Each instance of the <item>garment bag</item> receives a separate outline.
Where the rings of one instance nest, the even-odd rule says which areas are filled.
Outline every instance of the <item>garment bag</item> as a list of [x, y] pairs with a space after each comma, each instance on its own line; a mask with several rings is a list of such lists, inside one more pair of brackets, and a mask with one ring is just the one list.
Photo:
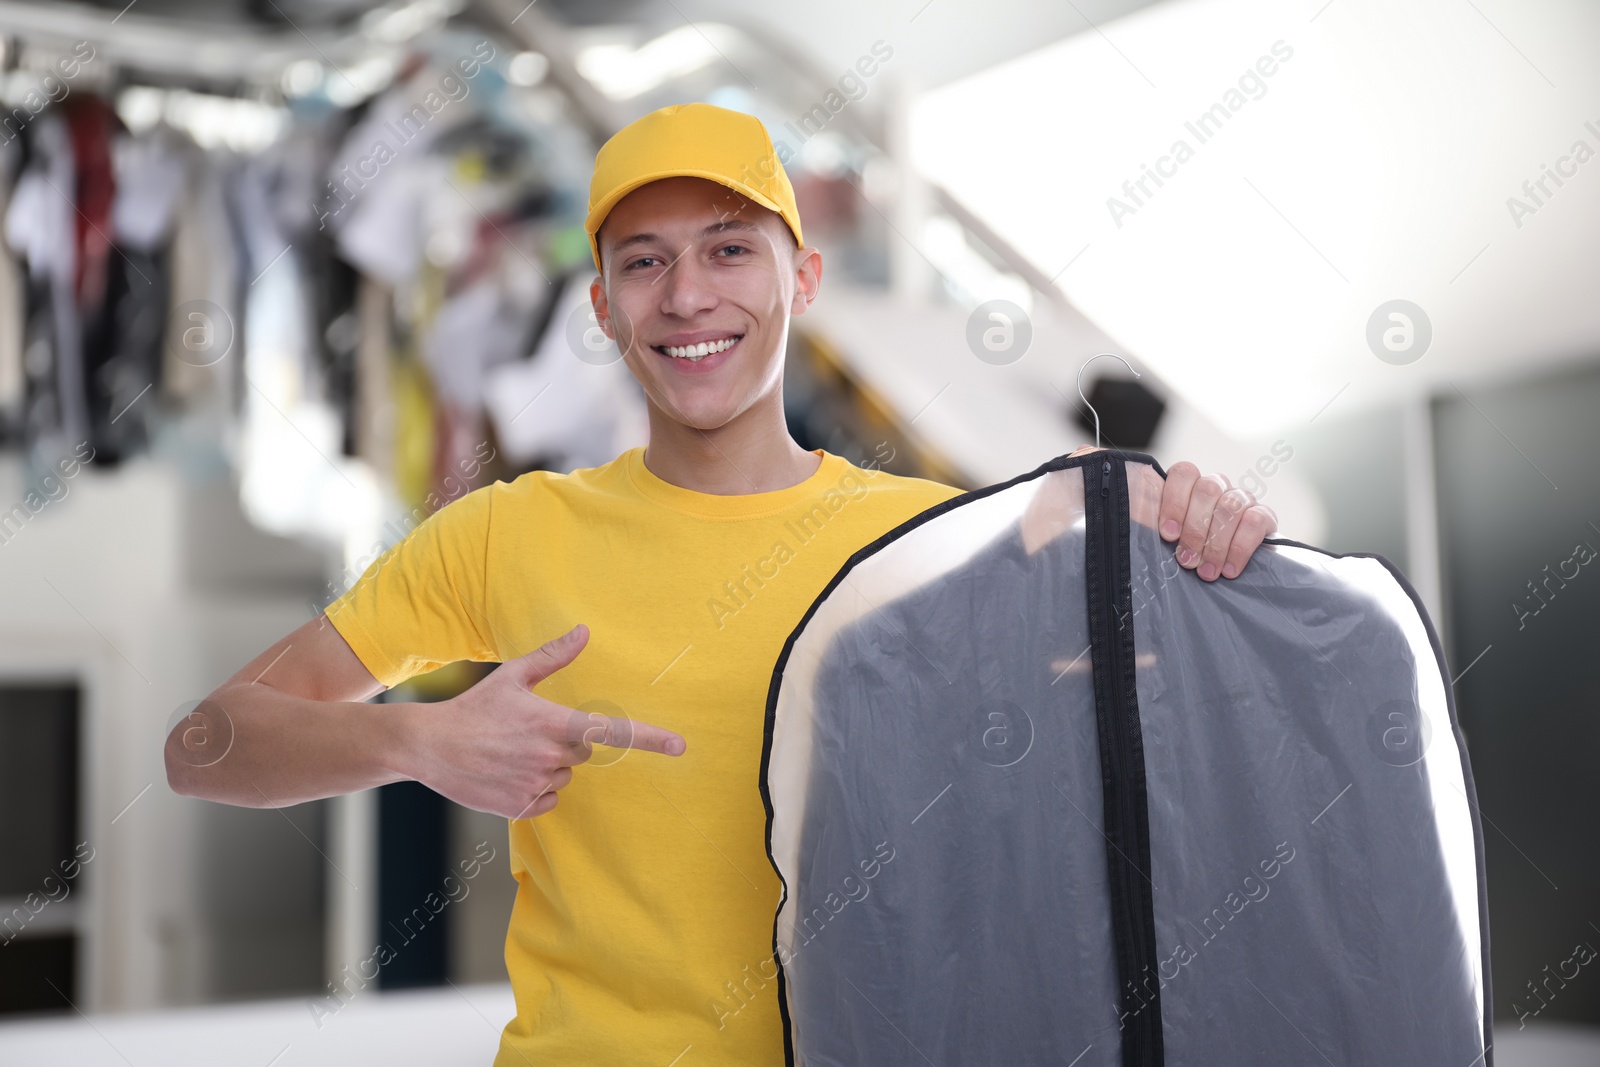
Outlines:
[[1310, 1064], [1492, 1065], [1482, 840], [1471, 777], [1437, 637], [1410, 584], [1379, 556], [1330, 554], [1286, 539], [1268, 540], [1238, 578], [1207, 583], [1180, 567], [1155, 529], [1164, 471], [1146, 454], [1103, 451], [1067, 458], [932, 507], [855, 553], [806, 613], [776, 661], [767, 707], [761, 786], [768, 811], [768, 852], [783, 885], [772, 941], [789, 1063], [809, 1065], [1037, 1065], [1115, 1067]]

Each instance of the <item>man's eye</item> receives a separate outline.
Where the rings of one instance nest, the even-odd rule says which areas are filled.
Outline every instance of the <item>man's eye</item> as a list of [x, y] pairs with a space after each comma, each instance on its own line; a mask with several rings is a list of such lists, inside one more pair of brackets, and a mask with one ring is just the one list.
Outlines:
[[625, 268], [627, 270], [632, 270], [646, 263], [656, 260], [656, 257], [642, 257], [628, 263]]
[[[734, 251], [744, 253], [748, 253], [751, 251], [746, 246], [734, 245], [725, 246], [718, 251], [721, 252]], [[726, 258], [742, 258], [735, 255], [735, 257], [723, 257]]]

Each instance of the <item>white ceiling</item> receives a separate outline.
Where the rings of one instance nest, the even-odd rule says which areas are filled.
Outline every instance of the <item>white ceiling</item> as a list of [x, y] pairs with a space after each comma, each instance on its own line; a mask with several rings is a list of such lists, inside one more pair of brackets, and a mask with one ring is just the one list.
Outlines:
[[758, 29], [814, 63], [823, 72], [845, 72], [880, 39], [893, 51], [893, 69], [925, 88], [940, 86], [1070, 35], [1082, 33], [1151, 4], [1155, 0], [1073, 0], [1069, 3], [1034, 0], [988, 0], [980, 5], [967, 0], [810, 0], [806, 4], [752, 3], [742, 0], [556, 0], [550, 6], [561, 18], [576, 22], [636, 22], [656, 33], [674, 29], [690, 21], [714, 21]]
[[[1600, 70], [1591, 52], [1600, 35], [1600, 6], [1584, 0], [1299, 0], [1170, 0], [921, 96], [912, 123], [917, 168], [952, 191], [1057, 282], [1078, 308], [1214, 421], [1241, 434], [1304, 423], [1324, 410], [1343, 412], [1600, 356], [1600, 158], [1564, 164], [1571, 176], [1517, 225], [1506, 202], [1581, 141], [1600, 155]], [[1398, 297], [1419, 304], [1432, 322], [1432, 344], [1417, 361], [1398, 366], [1378, 359], [1365, 341], [1368, 319], [1379, 305]], [[1280, 40], [1291, 53], [1205, 144], [1186, 128]], [[1181, 137], [1195, 151], [1134, 213], [1115, 221], [1106, 201], [1156, 161]]]

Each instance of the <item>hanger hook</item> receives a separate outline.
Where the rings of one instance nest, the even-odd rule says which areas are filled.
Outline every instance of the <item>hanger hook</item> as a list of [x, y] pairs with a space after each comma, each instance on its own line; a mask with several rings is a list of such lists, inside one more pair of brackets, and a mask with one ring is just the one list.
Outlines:
[[1119, 355], [1110, 352], [1093, 355], [1081, 365], [1077, 377], [1077, 391], [1084, 404], [1094, 417], [1095, 427], [1095, 447], [1100, 449], [1100, 419], [1098, 414], [1083, 392], [1081, 383], [1083, 372], [1093, 360], [1105, 356], [1118, 359], [1136, 378], [1140, 377], [1139, 372], [1134, 369], [1128, 361]]

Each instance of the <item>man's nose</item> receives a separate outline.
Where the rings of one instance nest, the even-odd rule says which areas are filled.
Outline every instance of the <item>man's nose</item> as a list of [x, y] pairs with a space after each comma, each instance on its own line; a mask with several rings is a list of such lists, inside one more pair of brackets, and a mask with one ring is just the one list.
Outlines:
[[689, 317], [716, 304], [716, 298], [707, 273], [708, 265], [701, 262], [691, 249], [686, 249], [667, 266], [658, 282], [663, 288], [662, 311], [682, 317]]

